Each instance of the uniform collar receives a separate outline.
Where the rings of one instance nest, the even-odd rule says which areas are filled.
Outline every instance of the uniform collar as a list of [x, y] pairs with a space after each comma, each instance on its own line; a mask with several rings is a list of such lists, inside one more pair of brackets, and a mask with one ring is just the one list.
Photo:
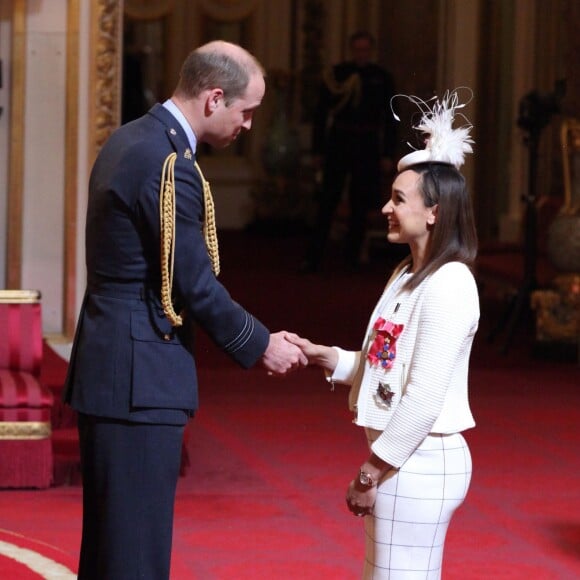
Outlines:
[[173, 115], [183, 129], [186, 134], [191, 149], [194, 153], [196, 150], [197, 140], [192, 128], [185, 117], [181, 111], [177, 106], [171, 99], [168, 99], [161, 105], [166, 109]]

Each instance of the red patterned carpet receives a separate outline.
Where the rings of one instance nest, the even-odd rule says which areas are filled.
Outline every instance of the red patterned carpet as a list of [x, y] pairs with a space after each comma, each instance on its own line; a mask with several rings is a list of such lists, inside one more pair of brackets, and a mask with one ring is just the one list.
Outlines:
[[[348, 513], [344, 505], [344, 489], [366, 453], [362, 433], [351, 424], [346, 405], [346, 390], [330, 391], [317, 369], [308, 369], [277, 380], [258, 370], [240, 371], [203, 336], [199, 336], [198, 353], [201, 387], [201, 409], [191, 425], [188, 443], [191, 466], [179, 483], [176, 507], [172, 580], [311, 579], [359, 579], [363, 546], [362, 522]], [[478, 426], [465, 434], [472, 448], [474, 471], [472, 489], [449, 530], [443, 577], [449, 579], [571, 579], [580, 577], [580, 421], [580, 371], [575, 361], [560, 362], [535, 354], [529, 324], [520, 325], [507, 355], [498, 354], [498, 345], [485, 342], [486, 332], [494, 325], [497, 310], [484, 297], [481, 329], [474, 348], [471, 378], [471, 399]], [[302, 244], [301, 238], [222, 234], [223, 281], [237, 299], [275, 330], [285, 327], [318, 341], [357, 348], [369, 312], [384, 282], [387, 268], [379, 255], [366, 270], [354, 275], [343, 271], [337, 257], [321, 275], [296, 275]], [[45, 490], [0, 490], [0, 579], [74, 578], [80, 538], [81, 499], [79, 486], [60, 486]], [[48, 354], [45, 375], [52, 382], [60, 380], [65, 366]]]

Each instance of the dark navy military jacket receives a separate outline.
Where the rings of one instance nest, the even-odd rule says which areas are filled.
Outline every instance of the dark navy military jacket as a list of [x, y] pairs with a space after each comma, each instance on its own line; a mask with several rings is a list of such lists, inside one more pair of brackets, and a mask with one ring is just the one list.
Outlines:
[[[212, 271], [203, 235], [204, 205], [201, 178], [196, 170], [186, 135], [171, 113], [160, 105], [155, 105], [146, 115], [121, 127], [108, 139], [97, 158], [90, 177], [86, 230], [87, 292], [81, 309], [66, 383], [65, 398], [77, 411], [93, 415], [137, 421], [183, 424], [198, 406], [196, 369], [193, 353], [193, 325], [200, 325], [219, 347], [244, 368], [254, 365], [264, 353], [269, 340], [269, 330], [232, 299]], [[160, 241], [159, 192], [163, 161], [173, 152], [177, 153], [175, 168], [176, 198], [176, 218], [173, 299], [176, 311], [184, 313], [185, 321], [183, 327], [173, 328], [163, 312], [160, 301]]]

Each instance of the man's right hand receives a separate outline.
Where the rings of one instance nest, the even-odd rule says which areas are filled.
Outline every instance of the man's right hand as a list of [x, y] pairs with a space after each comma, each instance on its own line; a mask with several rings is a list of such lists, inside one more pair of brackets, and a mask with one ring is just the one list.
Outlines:
[[313, 364], [333, 373], [338, 363], [338, 353], [336, 349], [332, 347], [313, 343], [309, 340], [290, 333], [288, 340], [300, 348], [303, 353], [307, 358], [309, 364]]
[[298, 347], [287, 340], [290, 335], [287, 331], [281, 331], [270, 335], [270, 340], [267, 348], [261, 360], [264, 367], [271, 373], [279, 375], [283, 375], [302, 366], [307, 366], [308, 360], [302, 351]]

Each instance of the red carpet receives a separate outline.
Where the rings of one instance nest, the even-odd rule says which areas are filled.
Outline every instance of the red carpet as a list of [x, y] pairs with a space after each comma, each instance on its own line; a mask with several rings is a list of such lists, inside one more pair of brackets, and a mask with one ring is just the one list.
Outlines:
[[[345, 489], [366, 453], [362, 432], [351, 424], [346, 405], [346, 388], [332, 393], [317, 369], [308, 369], [281, 379], [269, 378], [260, 370], [240, 371], [201, 334], [198, 345], [201, 409], [190, 427], [189, 452], [192, 466], [179, 483], [176, 510], [172, 576], [173, 580], [250, 579], [359, 579], [363, 547], [362, 522], [348, 513], [344, 505]], [[579, 447], [580, 371], [575, 362], [558, 362], [534, 354], [528, 325], [522, 324], [507, 355], [498, 354], [498, 345], [485, 342], [486, 333], [494, 323], [496, 310], [484, 302], [482, 326], [474, 347], [470, 394], [478, 427], [465, 433], [473, 452], [474, 476], [469, 496], [450, 527], [442, 577], [449, 579], [579, 579], [580, 573], [580, 466]], [[323, 275], [295, 275], [303, 240], [230, 234], [222, 236], [223, 281], [236, 298], [275, 330], [286, 327], [315, 340], [357, 348], [371, 308], [386, 278], [378, 256], [367, 270], [353, 276], [342, 271], [337, 257]], [[80, 538], [80, 487], [60, 486], [44, 491], [0, 491], [0, 579], [66, 578], [49, 572], [40, 573], [6, 555], [6, 545], [25, 548], [75, 572]], [[64, 367], [50, 354], [45, 361], [46, 375], [58, 383]]]

